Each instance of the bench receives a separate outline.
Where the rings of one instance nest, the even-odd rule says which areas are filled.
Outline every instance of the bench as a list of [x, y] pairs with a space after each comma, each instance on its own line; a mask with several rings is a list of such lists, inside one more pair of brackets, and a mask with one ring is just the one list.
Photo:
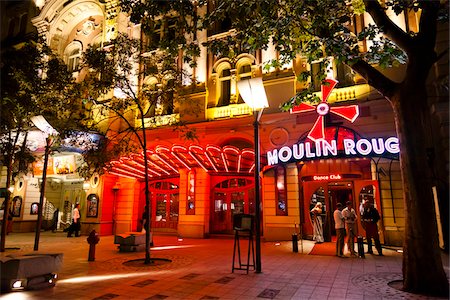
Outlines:
[[[145, 234], [146, 233], [138, 232], [126, 232], [126, 233], [115, 235], [114, 240], [114, 244], [119, 244], [118, 248], [120, 252], [133, 252], [145, 250], [146, 239]], [[152, 246], [153, 245], [152, 234], [151, 232], [150, 234], [150, 241], [151, 241], [150, 245]]]
[[1, 291], [22, 290], [29, 290], [47, 288], [55, 286], [56, 282], [56, 272], [61, 269], [63, 260], [63, 253], [32, 253], [34, 254], [12, 255], [8, 255], [0, 258], [1, 280]]

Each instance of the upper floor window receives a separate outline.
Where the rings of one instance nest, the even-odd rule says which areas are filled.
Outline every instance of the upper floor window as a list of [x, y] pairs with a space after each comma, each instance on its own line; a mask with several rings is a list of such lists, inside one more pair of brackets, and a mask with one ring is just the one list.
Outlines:
[[68, 61], [68, 70], [73, 72], [77, 71], [77, 69], [79, 65], [79, 61], [81, 56], [81, 52], [80, 49], [75, 49], [69, 54]]
[[[208, 31], [208, 36], [219, 34], [225, 32], [226, 32], [232, 29], [232, 23], [231, 19], [227, 13], [226, 15], [219, 19], [215, 19], [212, 28]], [[219, 0], [214, 0], [216, 1], [212, 1], [209, 5], [211, 5], [210, 11], [215, 8], [219, 7], [221, 5], [221, 1]]]
[[[249, 63], [245, 63], [239, 67], [237, 76], [238, 80], [238, 81], [243, 80], [252, 79], [251, 66]], [[239, 103], [244, 103], [244, 101], [240, 94], [239, 93], [238, 102]]]
[[[355, 74], [353, 70], [345, 64], [341, 63], [338, 63], [332, 59], [332, 63], [331, 67], [327, 68], [327, 77], [335, 78], [338, 82], [337, 87], [344, 87], [351, 86], [355, 84]], [[311, 71], [311, 86], [314, 92], [320, 91], [322, 82], [318, 77], [318, 75], [321, 71], [324, 66], [325, 62], [317, 62], [310, 65]]]
[[231, 70], [229, 67], [221, 70], [218, 80], [219, 92], [219, 99], [217, 107], [218, 106], [226, 106], [230, 104], [231, 94]]
[[161, 47], [165, 43], [171, 43], [175, 41], [176, 37], [176, 18], [163, 18], [158, 20], [153, 23], [153, 29], [149, 35], [148, 40], [150, 49], [155, 49]]
[[67, 65], [69, 71], [73, 72], [77, 72], [79, 67], [81, 55], [82, 53], [82, 46], [81, 42], [75, 40], [70, 43], [66, 48], [64, 52], [65, 61]]

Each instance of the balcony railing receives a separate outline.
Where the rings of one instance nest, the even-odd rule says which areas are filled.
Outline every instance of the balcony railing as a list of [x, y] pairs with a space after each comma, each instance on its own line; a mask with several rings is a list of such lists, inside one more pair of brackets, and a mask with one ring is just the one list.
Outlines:
[[[156, 117], [145, 118], [144, 120], [144, 124], [145, 128], [155, 128], [174, 124], [179, 122], [180, 118], [180, 114], [170, 114], [172, 115], [154, 116]], [[140, 118], [136, 118], [135, 125], [136, 128], [142, 128], [142, 122]]]
[[207, 109], [207, 119], [210, 120], [225, 118], [230, 118], [238, 116], [251, 115], [253, 114], [251, 107], [244, 103], [240, 104], [231, 104], [227, 106], [217, 107]]

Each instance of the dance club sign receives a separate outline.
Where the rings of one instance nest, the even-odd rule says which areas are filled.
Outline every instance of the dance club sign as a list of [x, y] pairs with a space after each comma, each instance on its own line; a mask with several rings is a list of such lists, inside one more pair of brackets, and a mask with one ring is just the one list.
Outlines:
[[358, 105], [353, 105], [334, 107], [330, 107], [327, 100], [332, 91], [338, 82], [333, 79], [326, 79], [327, 85], [322, 85], [321, 89], [322, 95], [322, 101], [316, 106], [304, 103], [299, 104], [291, 109], [291, 113], [299, 113], [313, 111], [317, 111], [318, 117], [309, 133], [307, 137], [311, 142], [305, 142], [287, 146], [267, 152], [268, 165], [274, 165], [280, 162], [284, 163], [294, 161], [342, 156], [363, 156], [382, 155], [388, 153], [395, 155], [400, 152], [398, 137], [378, 138], [367, 139], [361, 138], [355, 141], [355, 139], [342, 139], [339, 146], [337, 140], [325, 140], [325, 117], [328, 113], [332, 113], [341, 117], [353, 123], [359, 115], [359, 109]]

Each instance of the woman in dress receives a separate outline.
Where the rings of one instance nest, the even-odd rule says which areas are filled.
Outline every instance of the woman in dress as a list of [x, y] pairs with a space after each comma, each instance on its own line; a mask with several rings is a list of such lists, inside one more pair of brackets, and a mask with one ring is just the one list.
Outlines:
[[313, 239], [317, 242], [315, 243], [320, 243], [324, 242], [323, 231], [323, 226], [321, 214], [322, 214], [322, 204], [321, 202], [317, 202], [315, 206], [311, 211], [311, 216], [313, 228]]

